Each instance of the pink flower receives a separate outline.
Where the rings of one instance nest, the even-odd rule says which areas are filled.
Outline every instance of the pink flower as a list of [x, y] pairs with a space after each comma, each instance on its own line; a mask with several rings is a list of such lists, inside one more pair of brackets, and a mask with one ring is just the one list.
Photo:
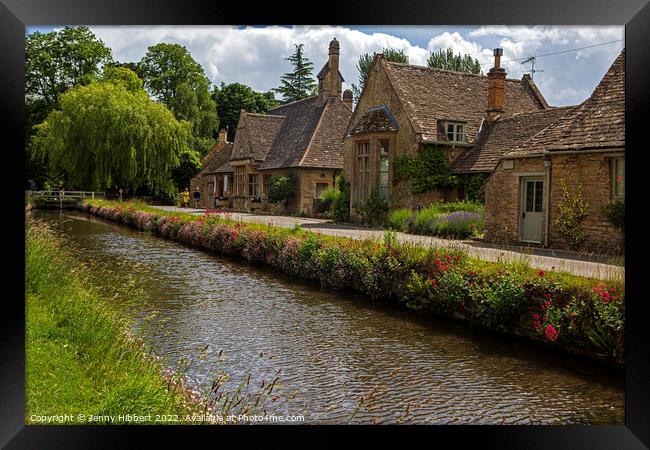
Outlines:
[[550, 341], [555, 341], [558, 337], [558, 333], [553, 326], [549, 324], [545, 332], [545, 334], [546, 338]]

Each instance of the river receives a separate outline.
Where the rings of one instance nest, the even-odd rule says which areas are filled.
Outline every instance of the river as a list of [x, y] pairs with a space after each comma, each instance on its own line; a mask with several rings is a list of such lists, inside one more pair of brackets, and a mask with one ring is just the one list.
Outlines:
[[624, 377], [621, 371], [551, 351], [526, 342], [469, 329], [467, 325], [429, 318], [367, 299], [354, 293], [327, 291], [274, 272], [169, 241], [77, 212], [36, 211], [34, 215], [51, 223], [72, 240], [82, 256], [115, 262], [115, 270], [128, 270], [146, 291], [149, 301], [132, 306], [137, 331], [160, 357], [174, 369], [183, 358], [192, 362], [187, 373], [197, 386], [208, 387], [219, 369], [230, 375], [229, 388], [249, 375], [254, 383], [269, 382], [280, 369], [277, 401], [271, 402], [266, 413], [278, 415], [303, 415], [305, 423], [423, 423], [446, 424], [620, 424], [624, 422]]

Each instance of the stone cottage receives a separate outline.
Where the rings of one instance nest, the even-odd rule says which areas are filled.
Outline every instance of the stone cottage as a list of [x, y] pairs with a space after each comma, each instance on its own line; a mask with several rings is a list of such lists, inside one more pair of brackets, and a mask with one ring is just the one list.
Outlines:
[[522, 243], [557, 248], [568, 248], [567, 241], [559, 232], [555, 223], [560, 215], [559, 207], [563, 198], [563, 184], [567, 186], [568, 193], [574, 197], [582, 187], [583, 198], [588, 205], [588, 212], [579, 226], [586, 237], [580, 248], [591, 251], [620, 253], [623, 249], [624, 233], [610, 223], [604, 212], [606, 206], [614, 202], [624, 202], [625, 170], [625, 51], [615, 60], [590, 97], [580, 105], [518, 115], [510, 118], [499, 118], [490, 123], [479, 138], [480, 153], [469, 157], [466, 169], [482, 164], [494, 164], [495, 168], [485, 186], [486, 240], [494, 242]]
[[[353, 219], [358, 216], [357, 209], [368, 197], [372, 190], [379, 189], [388, 197], [391, 209], [402, 207], [417, 209], [427, 206], [437, 200], [453, 200], [463, 195], [462, 190], [446, 182], [453, 173], [455, 163], [477, 144], [477, 137], [487, 115], [498, 113], [502, 118], [528, 112], [543, 111], [549, 108], [547, 103], [529, 76], [519, 79], [507, 79], [504, 69], [499, 67], [500, 50], [496, 49], [495, 68], [486, 76], [424, 67], [387, 61], [381, 54], [377, 55], [348, 127], [344, 143], [344, 172], [351, 185], [351, 212]], [[425, 167], [416, 174], [408, 172], [408, 167]], [[432, 161], [441, 168], [437, 175], [431, 169]], [[489, 173], [495, 167], [485, 167], [478, 170]], [[412, 161], [411, 166], [405, 165], [403, 161]], [[459, 174], [472, 171], [460, 169]]]
[[225, 129], [221, 129], [218, 134], [218, 138], [217, 142], [201, 161], [204, 168], [192, 179], [189, 188], [191, 195], [198, 190], [201, 195], [198, 205], [201, 208], [214, 208], [218, 207], [218, 200], [228, 195], [228, 177], [232, 178], [226, 167], [231, 155], [233, 144], [227, 141], [227, 134]]
[[339, 42], [335, 39], [330, 42], [328, 61], [318, 75], [318, 95], [273, 108], [266, 114], [254, 114], [241, 110], [239, 118], [232, 153], [227, 164], [233, 175], [230, 197], [233, 208], [238, 210], [279, 212], [283, 210], [283, 206], [271, 204], [267, 201], [269, 177], [273, 176], [294, 175], [297, 180], [297, 191], [287, 205], [287, 213], [300, 213], [311, 216], [317, 213], [321, 193], [334, 185], [335, 176], [343, 169], [343, 138], [352, 113], [352, 91], [341, 92], [343, 79], [339, 71]]

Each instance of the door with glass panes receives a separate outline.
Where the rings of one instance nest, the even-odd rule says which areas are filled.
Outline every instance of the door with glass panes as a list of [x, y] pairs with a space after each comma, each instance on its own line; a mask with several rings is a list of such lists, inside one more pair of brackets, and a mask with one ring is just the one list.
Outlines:
[[524, 178], [522, 181], [522, 195], [520, 213], [520, 240], [526, 242], [537, 243], [541, 243], [542, 233], [542, 213], [543, 191], [543, 179], [538, 177], [533, 178]]

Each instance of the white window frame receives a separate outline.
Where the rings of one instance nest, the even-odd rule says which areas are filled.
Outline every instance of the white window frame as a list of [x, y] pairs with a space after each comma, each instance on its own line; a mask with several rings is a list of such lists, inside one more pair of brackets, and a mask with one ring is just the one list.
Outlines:
[[[450, 142], [455, 143], [466, 143], [466, 132], [465, 123], [457, 122], [445, 122], [445, 135]], [[451, 134], [453, 135], [453, 139], [449, 139], [449, 133], [450, 135], [449, 127], [452, 126]]]

